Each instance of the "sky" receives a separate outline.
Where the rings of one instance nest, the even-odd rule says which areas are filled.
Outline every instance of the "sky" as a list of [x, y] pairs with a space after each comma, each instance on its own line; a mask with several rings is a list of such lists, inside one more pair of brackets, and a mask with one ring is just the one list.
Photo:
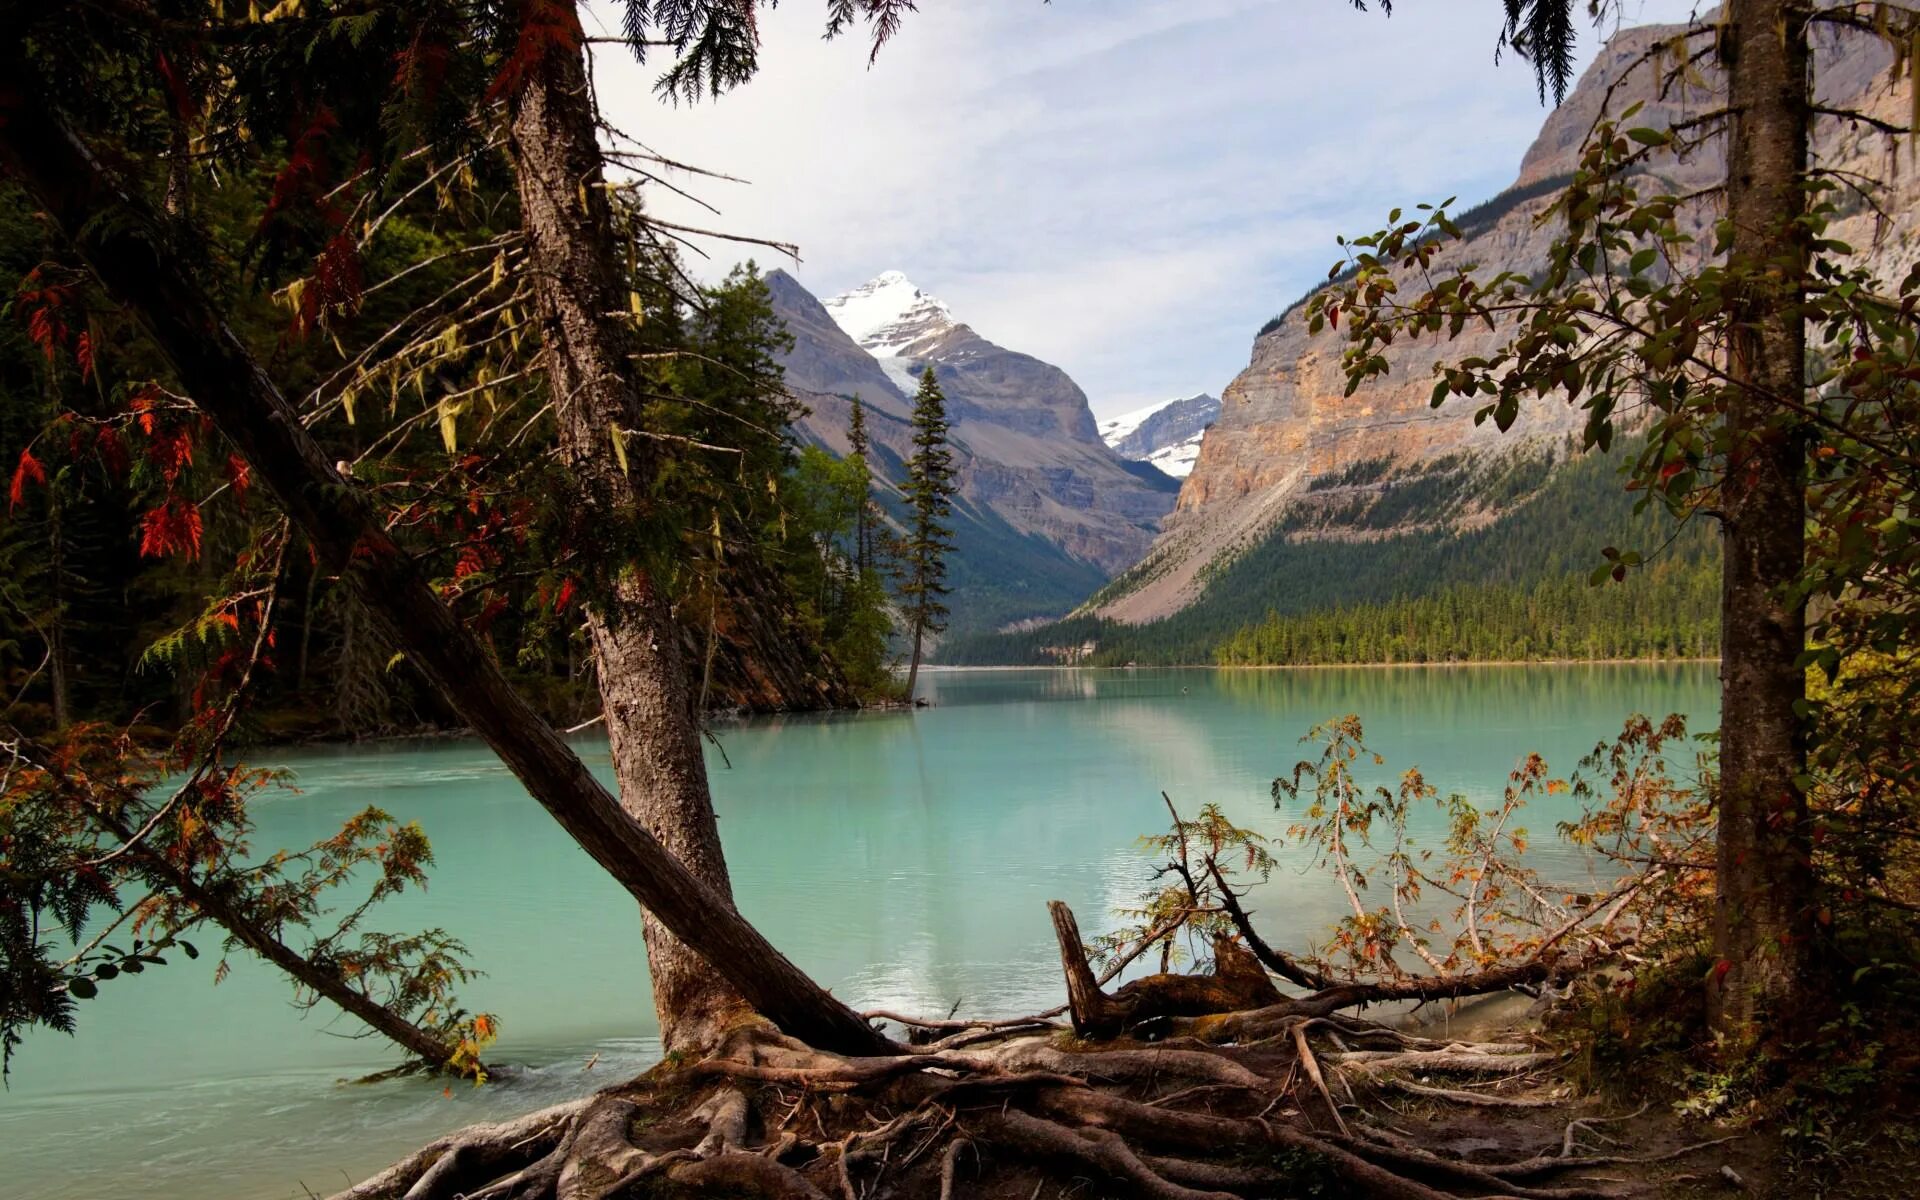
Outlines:
[[[897, 268], [990, 340], [1061, 366], [1083, 387], [1099, 417], [1223, 387], [1246, 365], [1256, 329], [1322, 278], [1339, 253], [1333, 238], [1377, 229], [1390, 208], [1457, 196], [1464, 207], [1508, 187], [1545, 115], [1528, 66], [1509, 55], [1494, 63], [1499, 0], [1398, 0], [1392, 17], [1325, 0], [924, 0], [870, 68], [863, 35], [824, 42], [826, 0], [790, 0], [761, 14], [762, 70], [752, 82], [716, 100], [674, 106], [652, 92], [662, 62], [636, 63], [623, 46], [596, 46], [596, 87], [607, 119], [663, 157], [741, 179], [669, 175], [702, 204], [652, 186], [648, 203], [662, 219], [797, 245], [799, 262], [768, 248], [695, 238], [708, 259], [689, 256], [696, 274], [714, 280], [743, 257], [786, 269], [822, 299]], [[1625, 24], [1685, 19], [1694, 0], [1623, 0]], [[617, 33], [617, 0], [595, 0], [588, 35]], [[1584, 27], [1583, 68], [1599, 40]]]

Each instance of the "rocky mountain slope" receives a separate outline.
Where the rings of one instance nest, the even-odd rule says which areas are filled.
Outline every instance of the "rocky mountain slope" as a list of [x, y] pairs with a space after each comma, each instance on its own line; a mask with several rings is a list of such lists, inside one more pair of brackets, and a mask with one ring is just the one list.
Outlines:
[[946, 305], [922, 292], [898, 272], [889, 272], [850, 292], [822, 303], [788, 273], [777, 270], [766, 276], [774, 305], [795, 340], [783, 361], [789, 386], [813, 411], [799, 424], [802, 435], [836, 453], [845, 453], [851, 397], [858, 395], [868, 411], [880, 478], [899, 481], [910, 449], [910, 398], [923, 368], [932, 366], [947, 398], [960, 490], [953, 602], [955, 627], [1060, 614], [1145, 553], [1174, 499], [1178, 484], [1148, 465], [1127, 461], [1102, 442], [1084, 394], [1064, 372], [1036, 358], [998, 346], [955, 319]]
[[1113, 418], [1099, 424], [1101, 437], [1119, 454], [1128, 460], [1149, 462], [1171, 477], [1186, 478], [1198, 457], [1201, 439], [1219, 414], [1221, 401], [1209, 393], [1167, 401]]
[[[1508, 336], [1479, 328], [1452, 340], [1404, 340], [1386, 349], [1390, 373], [1346, 396], [1339, 332], [1308, 333], [1303, 299], [1259, 332], [1248, 367], [1224, 390], [1220, 415], [1208, 432], [1165, 530], [1146, 559], [1103, 591], [1085, 610], [1092, 615], [1131, 624], [1160, 620], [1195, 603], [1214, 581], [1232, 574], [1243, 588], [1260, 584], [1226, 568], [1273, 542], [1371, 541], [1420, 530], [1465, 530], [1485, 526], [1528, 494], [1451, 492], [1442, 479], [1462, 476], [1462, 466], [1514, 455], [1551, 453], [1576, 433], [1584, 415], [1558, 394], [1535, 400], [1508, 434], [1473, 422], [1474, 404], [1457, 401], [1430, 408], [1434, 362], [1490, 353]], [[1659, 95], [1646, 65], [1628, 70], [1654, 43], [1672, 40], [1680, 27], [1654, 26], [1623, 31], [1608, 44], [1565, 103], [1548, 116], [1511, 189], [1474, 210], [1453, 210], [1470, 237], [1442, 252], [1441, 260], [1530, 273], [1543, 267], [1557, 229], [1535, 221], [1576, 165], [1581, 142], [1610, 91], [1612, 112], [1641, 101], [1635, 125], [1668, 126], [1717, 105], [1720, 80], [1708, 69], [1695, 84]], [[1906, 80], [1892, 86], [1884, 73], [1891, 56], [1877, 39], [1850, 36], [1821, 48], [1820, 88], [1826, 101], [1894, 111], [1908, 103]], [[1906, 170], [1895, 189], [1892, 226], [1879, 229], [1863, 205], [1835, 233], [1891, 264], [1911, 261], [1916, 218], [1914, 173]], [[1885, 178], [1889, 151], [1884, 138], [1824, 118], [1815, 143], [1822, 160]], [[1683, 161], [1663, 160], [1652, 166], [1667, 187], [1684, 194], [1723, 174], [1722, 148], [1710, 143]], [[1717, 214], [1703, 202], [1686, 219], [1704, 232]], [[1372, 229], [1385, 214], [1355, 214], [1355, 232]]]

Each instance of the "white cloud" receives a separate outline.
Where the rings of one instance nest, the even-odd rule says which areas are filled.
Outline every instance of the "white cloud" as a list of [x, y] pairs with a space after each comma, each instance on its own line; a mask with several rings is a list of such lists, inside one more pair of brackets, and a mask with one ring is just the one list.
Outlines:
[[[1219, 390], [1245, 362], [1254, 329], [1323, 274], [1334, 257], [1333, 234], [1374, 228], [1390, 206], [1457, 193], [1467, 203], [1505, 187], [1544, 116], [1524, 63], [1492, 60], [1500, 6], [1493, 0], [1402, 0], [1391, 20], [1337, 0], [980, 0], [924, 4], [869, 70], [861, 37], [823, 42], [824, 2], [794, 0], [762, 14], [764, 68], [757, 80], [718, 101], [674, 108], [651, 95], [656, 66], [640, 67], [618, 47], [601, 47], [596, 79], [603, 106], [614, 122], [667, 156], [753, 180], [751, 185], [681, 180], [723, 212], [718, 218], [661, 191], [651, 201], [664, 217], [798, 243], [804, 260], [791, 270], [823, 297], [897, 267], [990, 338], [1061, 365], [1084, 386], [1103, 415], [1165, 397]], [[1695, 7], [1679, 0], [1627, 0], [1631, 20], [1676, 20]], [[747, 254], [739, 247], [712, 243], [711, 276]], [[597, 0], [597, 15], [611, 29], [617, 0]]]

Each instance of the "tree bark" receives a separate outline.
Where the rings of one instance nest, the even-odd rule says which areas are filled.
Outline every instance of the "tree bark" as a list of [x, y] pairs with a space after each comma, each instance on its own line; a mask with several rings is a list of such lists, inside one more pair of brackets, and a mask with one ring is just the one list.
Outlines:
[[1084, 1034], [1098, 1030], [1110, 1036], [1117, 1031], [1119, 1017], [1112, 1012], [1112, 1002], [1103, 991], [1088, 962], [1087, 954], [1074, 915], [1065, 903], [1057, 900], [1047, 902], [1056, 936], [1068, 993], [1068, 1005], [1075, 1031]]
[[309, 562], [304, 596], [301, 611], [301, 626], [298, 650], [296, 678], [296, 690], [304, 697], [308, 680], [311, 638], [314, 618], [314, 610], [319, 573], [317, 564]]
[[[592, 521], [631, 523], [639, 519], [637, 482], [615, 459], [613, 430], [638, 428], [641, 405], [631, 378], [633, 345], [614, 234], [581, 48], [565, 44], [552, 46], [509, 99], [509, 155], [514, 163], [550, 393], [554, 403], [561, 451], [593, 511]], [[667, 604], [644, 572], [610, 564], [612, 588], [586, 615], [621, 804], [723, 902], [731, 906], [731, 890], [705, 770], [697, 707], [683, 659], [680, 633]], [[687, 1049], [706, 1043], [744, 1006], [742, 1000], [717, 972], [645, 911], [643, 925], [657, 1016], [668, 1049]], [[643, 477], [652, 454], [642, 450], [629, 458], [629, 469]]]
[[57, 488], [49, 488], [49, 523], [51, 606], [48, 619], [47, 649], [53, 726], [62, 729], [71, 722], [71, 709], [66, 631], [66, 566], [62, 500]]
[[1766, 1020], [1791, 1020], [1804, 981], [1812, 938], [1812, 882], [1805, 795], [1795, 781], [1804, 761], [1804, 728], [1794, 705], [1804, 697], [1804, 605], [1786, 594], [1804, 564], [1804, 451], [1798, 432], [1783, 420], [1775, 397], [1799, 398], [1805, 387], [1805, 325], [1801, 307], [1807, 259], [1806, 232], [1801, 226], [1809, 133], [1807, 5], [1799, 0], [1734, 0], [1727, 48], [1732, 130], [1727, 184], [1732, 266], [1751, 272], [1738, 300], [1730, 343], [1731, 390], [1726, 422], [1730, 448], [1723, 502], [1722, 693], [1715, 946], [1718, 960], [1709, 985], [1713, 1011], [1723, 1029], [1750, 1035]]
[[915, 686], [922, 659], [924, 632], [924, 617], [917, 612], [913, 620], [912, 649], [909, 672], [906, 684], [905, 697], [910, 704], [914, 697]]
[[816, 1046], [855, 1053], [895, 1053], [899, 1049], [810, 980], [626, 812], [507, 680], [496, 661], [430, 588], [420, 565], [385, 531], [366, 498], [332, 467], [290, 404], [208, 298], [150, 211], [45, 104], [26, 64], [8, 47], [0, 59], [0, 163], [34, 197], [114, 297], [131, 311], [167, 358], [196, 404], [238, 449], [294, 522], [307, 534], [329, 573], [342, 573], [392, 640], [578, 844], [670, 930], [725, 975], [754, 1008], [788, 1033]]

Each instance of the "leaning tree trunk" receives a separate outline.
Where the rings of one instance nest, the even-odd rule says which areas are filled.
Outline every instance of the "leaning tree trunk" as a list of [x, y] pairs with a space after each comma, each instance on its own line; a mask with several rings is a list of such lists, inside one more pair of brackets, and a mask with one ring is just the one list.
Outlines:
[[1804, 449], [1776, 398], [1799, 399], [1804, 390], [1805, 326], [1801, 306], [1807, 257], [1803, 191], [1811, 114], [1808, 90], [1807, 4], [1793, 0], [1735, 0], [1727, 49], [1732, 125], [1727, 184], [1731, 266], [1748, 272], [1735, 312], [1729, 352], [1733, 382], [1726, 420], [1730, 446], [1723, 506], [1722, 695], [1715, 944], [1718, 961], [1710, 987], [1716, 1018], [1725, 1029], [1751, 1035], [1762, 1020], [1791, 1020], [1805, 979], [1812, 932], [1806, 796], [1795, 781], [1804, 760], [1803, 725], [1794, 705], [1804, 697], [1804, 674], [1796, 664], [1804, 645], [1804, 605], [1786, 594], [1804, 565]]
[[[508, 151], [515, 166], [531, 274], [562, 453], [595, 515], [593, 524], [639, 520], [635, 474], [645, 475], [651, 452], [636, 453], [622, 469], [612, 439], [639, 425], [640, 407], [631, 372], [635, 348], [616, 264], [623, 259], [615, 240], [581, 48], [562, 44], [551, 47], [511, 97]], [[705, 770], [696, 705], [670, 609], [645, 572], [607, 564], [612, 586], [586, 613], [621, 804], [721, 900], [731, 905], [731, 890]], [[707, 1042], [742, 1005], [738, 992], [647, 912], [642, 915], [656, 1011], [668, 1049], [692, 1048]]]
[[485, 646], [432, 591], [420, 562], [394, 541], [365, 497], [332, 466], [285, 397], [216, 308], [150, 211], [40, 97], [47, 94], [11, 46], [1, 44], [0, 168], [19, 181], [73, 245], [111, 295], [128, 308], [169, 361], [196, 405], [234, 445], [313, 545], [324, 568], [345, 578], [389, 637], [580, 846], [663, 924], [722, 974], [758, 1012], [792, 1035], [817, 1046], [855, 1053], [897, 1053], [897, 1047], [802, 973], [627, 813], [509, 682]]
[[47, 652], [53, 726], [58, 729], [66, 727], [72, 718], [66, 627], [67, 623], [65, 578], [67, 574], [62, 500], [58, 487], [49, 489], [49, 532], [51, 605], [48, 617]]
[[923, 644], [925, 633], [925, 619], [922, 612], [916, 611], [912, 624], [912, 647], [909, 670], [905, 688], [905, 698], [910, 704], [913, 700], [917, 679], [923, 656]]

